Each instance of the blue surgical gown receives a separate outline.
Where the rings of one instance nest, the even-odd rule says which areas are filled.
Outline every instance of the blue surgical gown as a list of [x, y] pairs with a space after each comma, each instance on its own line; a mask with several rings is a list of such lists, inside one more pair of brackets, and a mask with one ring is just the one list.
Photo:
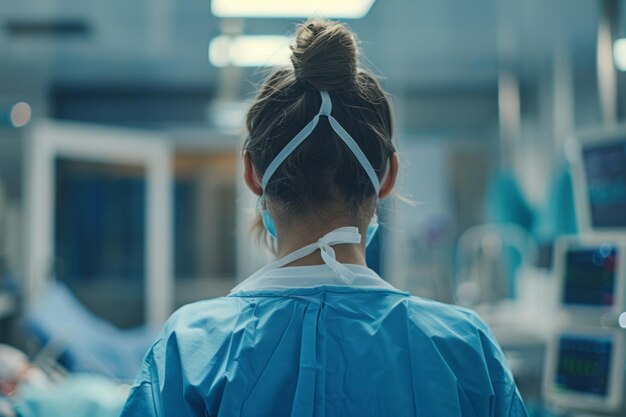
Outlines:
[[271, 416], [275, 417], [406, 416], [434, 417], [479, 416], [526, 417], [526, 411], [500, 348], [483, 322], [468, 310], [415, 297], [395, 289], [343, 286], [319, 286], [319, 287], [248, 291], [188, 305], [174, 313], [149, 351], [121, 416]]

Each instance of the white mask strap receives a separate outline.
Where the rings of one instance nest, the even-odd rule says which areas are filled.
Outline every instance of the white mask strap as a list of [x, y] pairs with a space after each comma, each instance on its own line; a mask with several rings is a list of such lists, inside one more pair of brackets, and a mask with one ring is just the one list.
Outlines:
[[287, 158], [314, 130], [318, 123], [321, 116], [326, 116], [332, 128], [353, 153], [367, 174], [371, 182], [378, 197], [380, 190], [380, 182], [374, 169], [369, 161], [356, 142], [331, 114], [332, 108], [332, 102], [329, 94], [325, 91], [320, 91], [322, 102], [318, 113], [279, 153], [269, 165], [263, 176], [261, 185], [264, 191], [272, 176], [278, 168]]

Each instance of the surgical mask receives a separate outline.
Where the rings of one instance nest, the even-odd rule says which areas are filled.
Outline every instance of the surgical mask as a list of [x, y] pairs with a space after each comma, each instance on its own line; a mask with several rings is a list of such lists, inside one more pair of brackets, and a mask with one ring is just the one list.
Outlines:
[[260, 216], [264, 227], [270, 236], [275, 240], [277, 237], [275, 225], [270, 213], [268, 209], [262, 209], [259, 213]]
[[[279, 167], [287, 158], [303, 141], [307, 139], [314, 130], [318, 123], [321, 116], [326, 116], [332, 128], [353, 153], [365, 171], [373, 185], [377, 198], [380, 192], [380, 182], [373, 167], [356, 142], [331, 114], [332, 108], [332, 102], [327, 91], [320, 91], [322, 102], [318, 113], [279, 153], [269, 165], [263, 176], [261, 186], [264, 191], [272, 176]], [[257, 208], [263, 224], [270, 236], [276, 240], [276, 230], [274, 222], [269, 212], [259, 200]], [[367, 246], [371, 243], [379, 227], [377, 216], [374, 215], [367, 229], [365, 241]], [[387, 165], [386, 177], [389, 167]]]
[[366, 247], [368, 247], [372, 241], [376, 234], [379, 228], [379, 226], [378, 219], [376, 214], [375, 213], [372, 219], [371, 219], [366, 232]]

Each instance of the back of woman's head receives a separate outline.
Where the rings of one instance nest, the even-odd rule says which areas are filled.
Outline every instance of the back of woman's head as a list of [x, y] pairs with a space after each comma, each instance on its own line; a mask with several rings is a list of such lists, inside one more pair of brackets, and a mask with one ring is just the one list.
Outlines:
[[[268, 166], [279, 153], [319, 111], [321, 102], [320, 91], [328, 91], [332, 100], [332, 114], [357, 143], [381, 180], [394, 149], [392, 142], [392, 118], [388, 101], [375, 76], [358, 66], [359, 52], [355, 35], [342, 23], [315, 19], [299, 25], [296, 32], [291, 59], [294, 68], [276, 69], [263, 83], [247, 115], [246, 121], [248, 136], [245, 146], [258, 177], [262, 177]], [[309, 214], [330, 205], [344, 207], [353, 216], [361, 215], [364, 208], [371, 207], [376, 198], [372, 182], [354, 155], [331, 127], [326, 117], [322, 117], [314, 131], [289, 156], [273, 174], [264, 191], [265, 197], [290, 215]]]

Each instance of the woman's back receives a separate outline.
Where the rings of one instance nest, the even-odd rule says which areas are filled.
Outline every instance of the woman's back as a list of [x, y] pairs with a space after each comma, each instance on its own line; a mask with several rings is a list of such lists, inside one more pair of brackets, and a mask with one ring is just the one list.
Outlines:
[[358, 67], [358, 47], [355, 36], [342, 23], [313, 19], [298, 26], [291, 54], [292, 66], [277, 69], [264, 81], [246, 117], [247, 138], [243, 152], [244, 182], [258, 198], [259, 223], [273, 239], [278, 260], [263, 267], [225, 297], [184, 307], [174, 314], [149, 352], [122, 416], [295, 416], [409, 416], [432, 417], [488, 416], [525, 416], [524, 407], [499, 349], [482, 322], [468, 311], [416, 298], [395, 289], [366, 267], [365, 248], [377, 229], [376, 206], [393, 192], [400, 162], [395, 150], [390, 102], [373, 74]]
[[[158, 416], [328, 416], [525, 416], [524, 407], [499, 349], [483, 323], [472, 313], [466, 310], [417, 298], [390, 288], [381, 280], [381, 285], [317, 286], [300, 288], [256, 289], [186, 306], [173, 315], [147, 357], [123, 416], [139, 415]], [[298, 282], [297, 275], [291, 282]]]

